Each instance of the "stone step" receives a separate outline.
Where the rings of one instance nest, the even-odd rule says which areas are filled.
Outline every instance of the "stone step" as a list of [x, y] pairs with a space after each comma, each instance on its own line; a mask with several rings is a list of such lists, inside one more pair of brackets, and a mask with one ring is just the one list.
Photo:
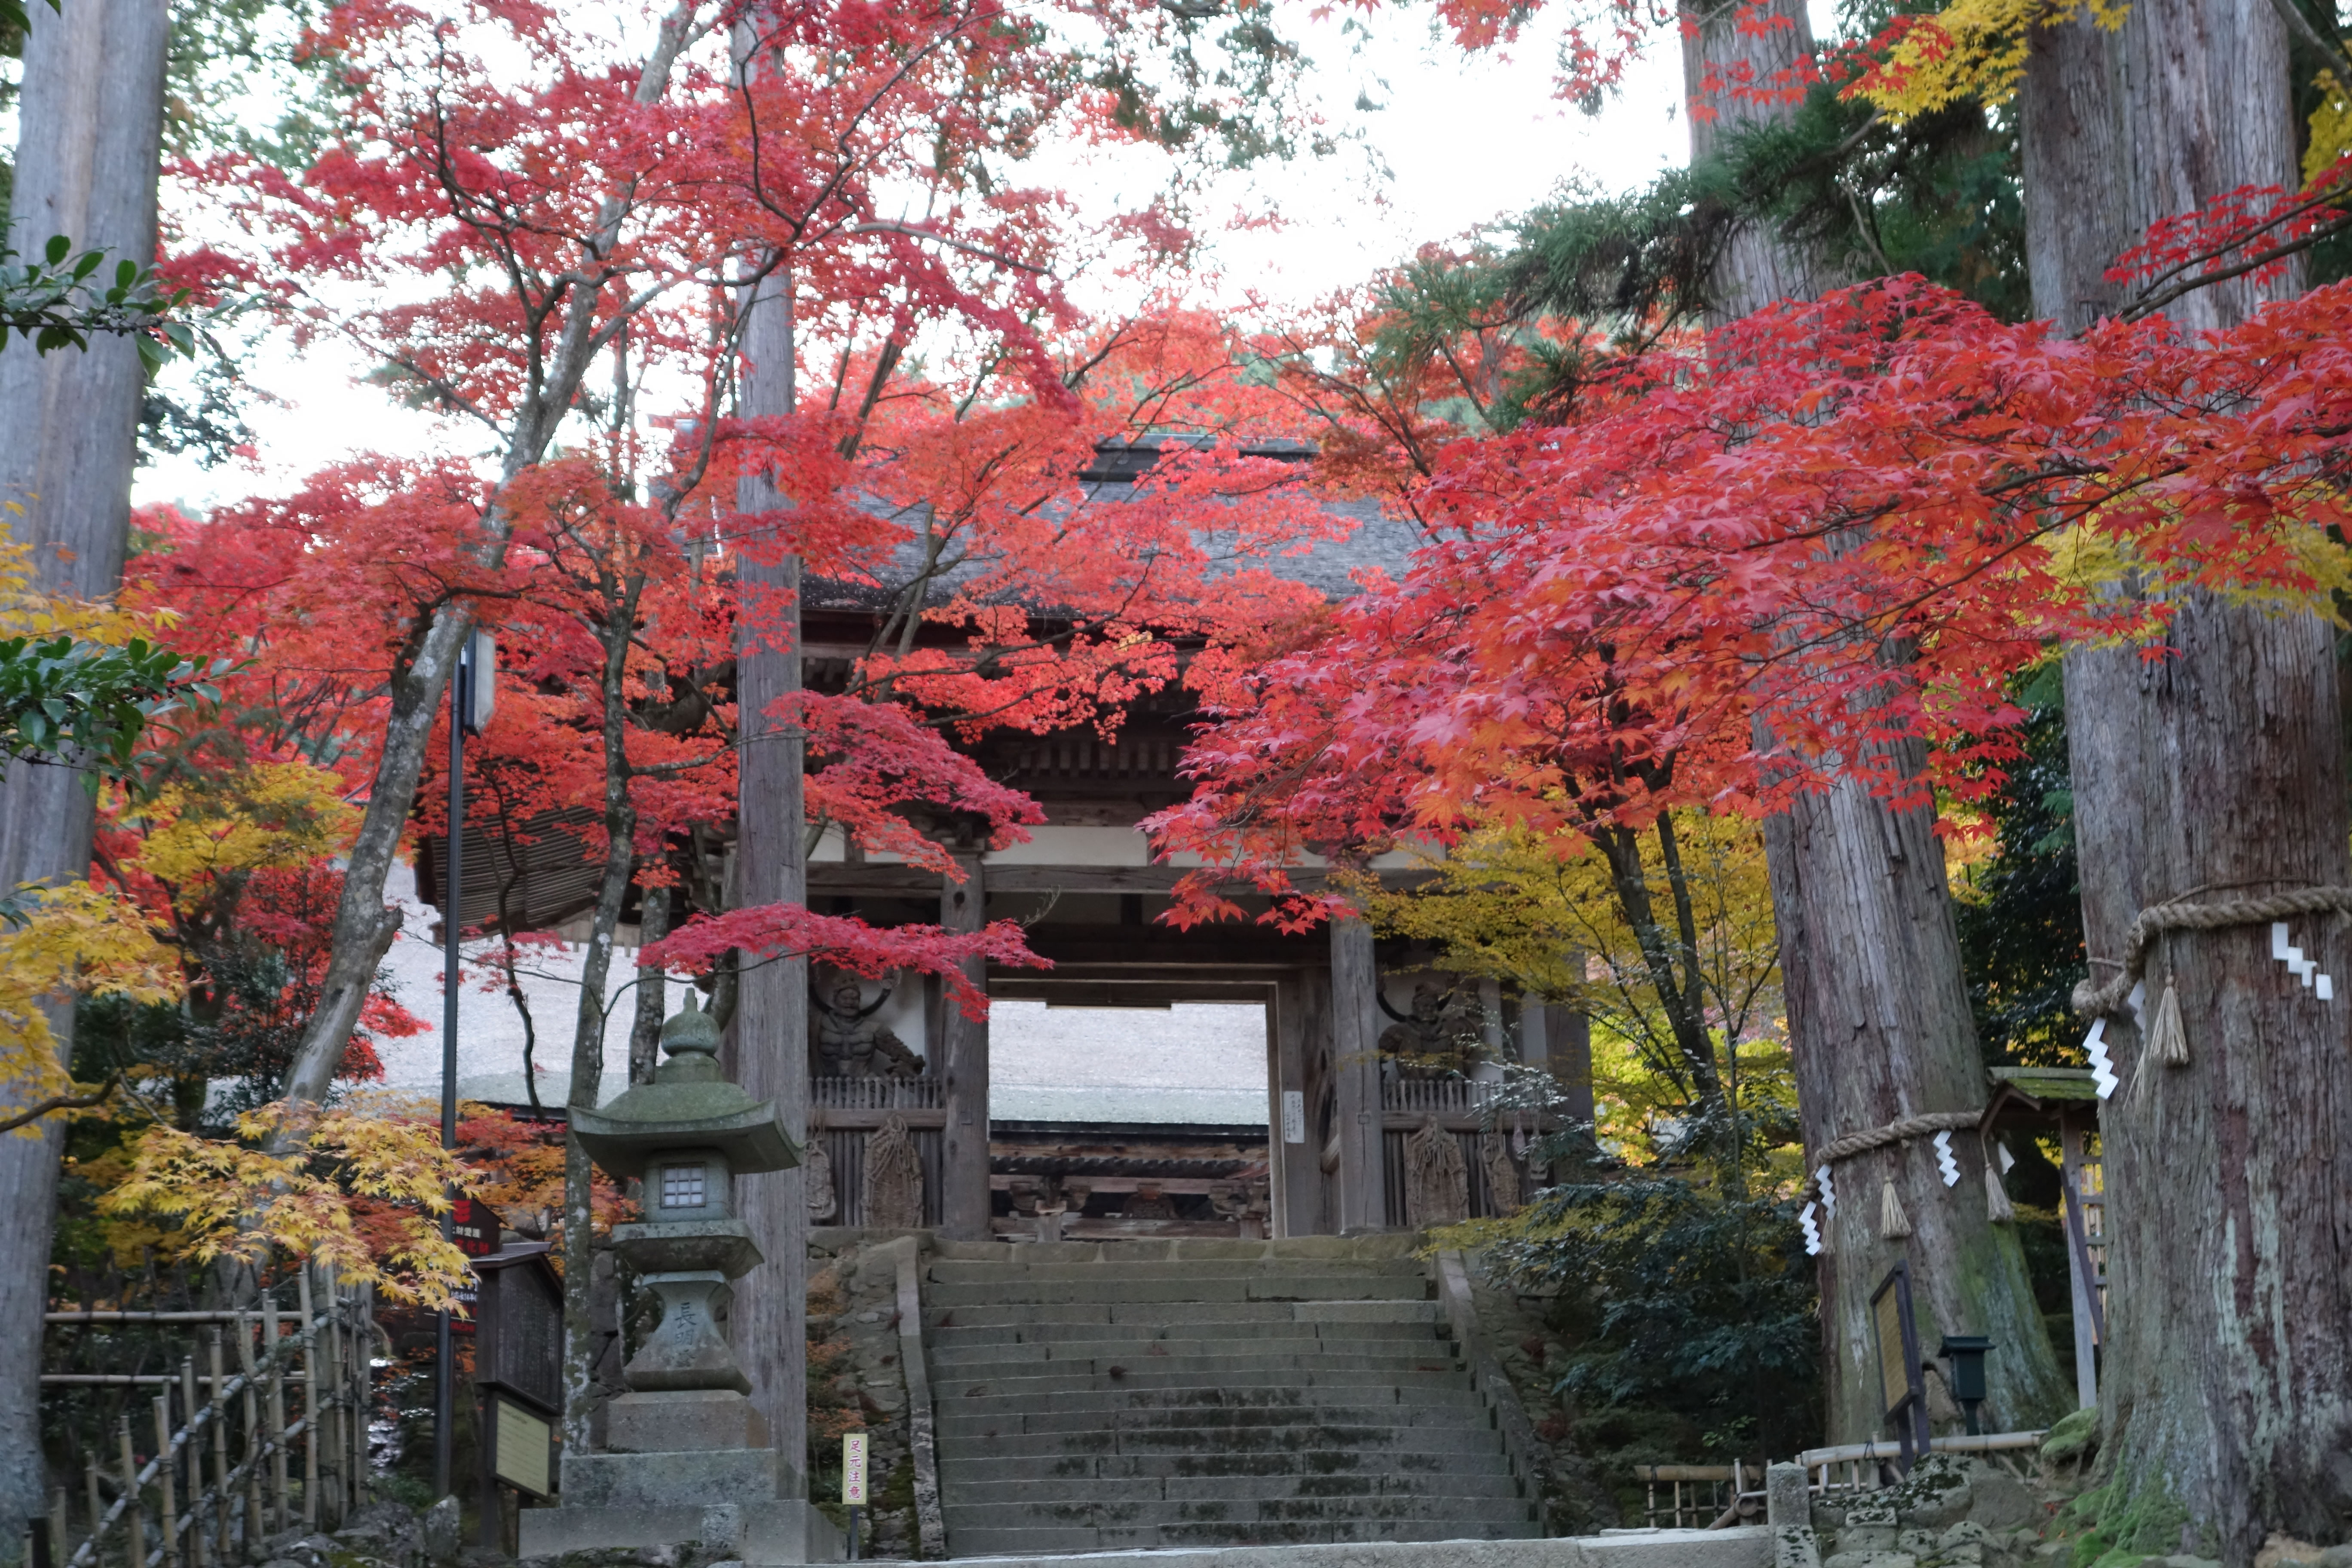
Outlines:
[[1006, 1384], [1092, 1388], [1143, 1376], [1175, 1377], [1203, 1384], [1288, 1385], [1301, 1373], [1363, 1373], [1349, 1380], [1362, 1383], [1423, 1373], [1464, 1373], [1448, 1346], [1435, 1342], [1381, 1352], [1313, 1347], [1303, 1352], [1221, 1353], [1203, 1348], [1196, 1354], [1144, 1350], [1113, 1354], [1097, 1351], [1068, 1356], [977, 1361], [932, 1365], [932, 1376], [945, 1393], [959, 1393], [967, 1385]]
[[1531, 1506], [1523, 1499], [1460, 1499], [1411, 1495], [1361, 1497], [1116, 1500], [1076, 1504], [1041, 1499], [1020, 1502], [961, 1504], [943, 1500], [942, 1513], [951, 1542], [960, 1531], [1017, 1528], [1025, 1523], [1089, 1525], [1096, 1529], [1195, 1523], [1237, 1525], [1286, 1521], [1471, 1521], [1498, 1524], [1528, 1521]]
[[958, 1415], [940, 1418], [938, 1428], [942, 1443], [961, 1443], [982, 1437], [1124, 1432], [1140, 1434], [1202, 1430], [1218, 1432], [1261, 1431], [1304, 1427], [1493, 1430], [1493, 1419], [1480, 1400], [1468, 1397], [1437, 1403], [1354, 1407], [1325, 1405], [1196, 1405], [1170, 1408], [1067, 1409], [1012, 1415]]
[[[1013, 1532], [990, 1531], [954, 1544], [959, 1554], [988, 1551], [996, 1556], [988, 1568], [1769, 1568], [1774, 1552], [1772, 1534], [1765, 1526], [1733, 1527], [1721, 1531], [1612, 1531], [1598, 1536], [1542, 1539], [1528, 1531], [1504, 1537], [1447, 1537], [1417, 1521], [1392, 1521], [1388, 1531], [1372, 1538], [1267, 1538], [1237, 1544], [1230, 1540], [1156, 1540], [1147, 1545], [1121, 1544], [1118, 1556], [1074, 1564], [1063, 1554], [1071, 1549], [1066, 1542], [1043, 1549], [1013, 1544]], [[1098, 1539], [1087, 1551], [1104, 1550]]]
[[1013, 1458], [1036, 1470], [1072, 1458], [1123, 1458], [1198, 1461], [1222, 1457], [1276, 1456], [1340, 1470], [1383, 1464], [1402, 1470], [1423, 1468], [1415, 1456], [1437, 1455], [1434, 1464], [1457, 1465], [1499, 1461], [1501, 1440], [1492, 1429], [1433, 1427], [1423, 1428], [1332, 1424], [1319, 1426], [1218, 1429], [1187, 1428], [1160, 1432], [1103, 1431], [1089, 1433], [1006, 1434], [989, 1439], [972, 1455], [942, 1452], [942, 1469], [962, 1463], [991, 1464]]
[[[1004, 1559], [990, 1568], [1048, 1568], [1038, 1561], [1077, 1553], [1194, 1549], [1180, 1563], [1189, 1568], [1196, 1556], [1202, 1568], [1233, 1563], [1233, 1568], [1267, 1568], [1276, 1561], [1258, 1554], [1265, 1548], [1306, 1548], [1325, 1544], [1413, 1542], [1460, 1543], [1533, 1540], [1533, 1524], [1517, 1527], [1444, 1521], [1376, 1521], [1359, 1524], [1330, 1521], [1259, 1523], [1241, 1531], [1232, 1525], [1195, 1525], [1100, 1531], [1077, 1527], [974, 1530], [952, 1539], [955, 1554]], [[1427, 1561], [1427, 1568], [1470, 1568], [1487, 1561], [1442, 1550]], [[1317, 1563], [1315, 1568], [1363, 1568], [1353, 1552]], [[1050, 1568], [1126, 1568], [1126, 1564], [1055, 1564]], [[1562, 1559], [1541, 1558], [1544, 1568], [1570, 1568]], [[1162, 1568], [1160, 1559], [1133, 1568]], [[1242, 1551], [1212, 1554], [1214, 1549], [1239, 1547]]]
[[967, 1304], [947, 1309], [926, 1297], [925, 1325], [927, 1336], [961, 1329], [1055, 1324], [1164, 1324], [1179, 1321], [1311, 1322], [1336, 1325], [1356, 1322], [1438, 1322], [1439, 1304], [1426, 1300], [1373, 1300], [1345, 1301], [1226, 1301], [1202, 1304], [1195, 1311], [1177, 1302], [1034, 1302]]
[[941, 1258], [931, 1261], [925, 1274], [928, 1280], [940, 1284], [998, 1283], [1013, 1280], [1064, 1280], [1099, 1279], [1108, 1275], [1119, 1279], [1165, 1280], [1189, 1284], [1203, 1280], [1286, 1275], [1312, 1279], [1388, 1278], [1408, 1280], [1417, 1287], [1426, 1277], [1426, 1265], [1414, 1258], [1364, 1262], [1272, 1258], [1246, 1260], [1155, 1260], [1114, 1263], [1092, 1262], [980, 1262]]
[[1468, 1400], [1475, 1397], [1465, 1377], [1433, 1381], [1414, 1373], [1425, 1385], [1412, 1389], [1415, 1398], [1405, 1399], [1406, 1388], [1393, 1382], [1309, 1384], [1283, 1388], [1158, 1386], [1146, 1380], [1126, 1379], [1101, 1390], [1068, 1390], [1013, 1393], [994, 1386], [986, 1394], [961, 1393], [951, 1398], [935, 1389], [935, 1408], [941, 1420], [959, 1416], [1038, 1413], [1086, 1409], [1173, 1408], [1189, 1405], [1281, 1406], [1407, 1406], [1422, 1403], [1439, 1403], [1428, 1396], [1435, 1393]]
[[1468, 1390], [1468, 1373], [1458, 1369], [1428, 1371], [1302, 1367], [1281, 1371], [1278, 1383], [1242, 1384], [1234, 1377], [1211, 1381], [1201, 1372], [1133, 1370], [1088, 1376], [997, 1378], [980, 1382], [959, 1377], [940, 1380], [935, 1389], [935, 1405], [943, 1410], [965, 1401], [988, 1401], [964, 1408], [1014, 1409], [1050, 1407], [1090, 1395], [1113, 1396], [1134, 1391], [1215, 1392], [1238, 1385], [1237, 1391], [1299, 1393], [1327, 1389], [1348, 1390], [1347, 1403], [1361, 1403], [1370, 1388], [1385, 1388], [1402, 1395], [1405, 1392]]
[[1451, 1340], [1444, 1325], [1422, 1316], [1402, 1321], [1329, 1322], [1290, 1317], [1253, 1320], [1206, 1319], [1167, 1313], [1150, 1322], [1021, 1323], [939, 1329], [927, 1331], [926, 1339], [934, 1361], [961, 1357], [988, 1346], [1069, 1345], [1087, 1342], [1141, 1345], [1181, 1339], [1230, 1344], [1246, 1341], [1249, 1351], [1262, 1348], [1260, 1341], [1291, 1341], [1348, 1343], [1380, 1342], [1422, 1343]]
[[934, 1310], [1012, 1304], [1184, 1303], [1264, 1301], [1275, 1302], [1411, 1300], [1423, 1292], [1402, 1288], [1423, 1283], [1416, 1279], [1344, 1273], [1323, 1277], [1284, 1272], [1193, 1279], [1129, 1278], [1105, 1271], [1100, 1277], [1071, 1279], [1035, 1279], [1016, 1276], [999, 1280], [956, 1283], [928, 1282], [922, 1291], [927, 1306]]
[[[931, 1364], [941, 1368], [990, 1362], [1034, 1363], [1144, 1356], [1158, 1358], [1237, 1355], [1246, 1357], [1351, 1354], [1403, 1358], [1452, 1355], [1451, 1342], [1428, 1325], [1376, 1325], [1399, 1331], [1370, 1335], [1341, 1331], [1327, 1335], [1316, 1333], [1311, 1325], [1291, 1324], [1287, 1334], [1221, 1334], [1200, 1325], [1170, 1323], [1155, 1333], [1127, 1328], [1123, 1333], [1063, 1334], [1057, 1326], [1027, 1331], [1024, 1339], [999, 1338], [995, 1330], [982, 1337], [947, 1331], [931, 1350]], [[1120, 1325], [1082, 1325], [1087, 1328], [1118, 1329]], [[1263, 1324], [1251, 1327], [1274, 1328], [1286, 1325]]]
[[[1312, 1445], [1285, 1447], [1268, 1440], [1276, 1435], [1244, 1431], [1238, 1441], [1208, 1444], [1191, 1451], [1171, 1451], [1142, 1444], [1122, 1447], [1123, 1434], [1096, 1433], [1097, 1442], [1055, 1452], [1043, 1443], [1036, 1453], [1016, 1452], [1014, 1447], [1037, 1440], [1019, 1436], [990, 1447], [987, 1456], [941, 1459], [940, 1475], [962, 1485], [1095, 1479], [1349, 1476], [1507, 1473], [1507, 1460], [1497, 1434], [1407, 1428], [1375, 1434], [1360, 1443], [1321, 1441]], [[1342, 1427], [1315, 1436], [1348, 1437], [1350, 1430]]]
[[1143, 1476], [1076, 1478], [1056, 1474], [1028, 1479], [978, 1481], [942, 1479], [942, 1495], [947, 1507], [1034, 1502], [1041, 1487], [1049, 1483], [1056, 1499], [1074, 1504], [1157, 1499], [1174, 1501], [1263, 1500], [1294, 1497], [1440, 1496], [1507, 1500], [1521, 1498], [1518, 1483], [1506, 1472], [1474, 1474], [1458, 1469], [1415, 1472], [1279, 1473], [1264, 1475]]
[[1370, 1266], [1415, 1256], [1422, 1238], [1400, 1232], [1351, 1237], [1316, 1237], [1246, 1241], [1236, 1238], [1177, 1237], [1162, 1239], [1121, 1238], [1105, 1241], [1023, 1242], [937, 1242], [937, 1258], [959, 1261], [1107, 1264], [1115, 1267], [1154, 1261], [1204, 1262], [1274, 1260], [1351, 1263]]

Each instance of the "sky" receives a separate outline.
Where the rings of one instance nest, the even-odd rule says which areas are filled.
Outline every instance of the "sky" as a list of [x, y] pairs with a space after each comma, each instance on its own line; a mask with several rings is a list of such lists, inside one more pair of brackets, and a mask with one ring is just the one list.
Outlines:
[[[1678, 115], [1679, 64], [1673, 38], [1635, 67], [1619, 98], [1591, 118], [1550, 97], [1556, 34], [1540, 28], [1510, 52], [1471, 58], [1432, 33], [1427, 12], [1392, 6], [1352, 18], [1298, 19], [1291, 26], [1313, 63], [1307, 87], [1343, 146], [1339, 153], [1222, 179], [1199, 206], [1211, 236], [1197, 286], [1223, 303], [1305, 304], [1361, 279], [1427, 242], [1444, 240], [1531, 207], [1570, 181], [1612, 192], [1635, 186], [1686, 157], [1687, 132]], [[161, 458], [138, 476], [138, 502], [174, 501], [192, 510], [290, 489], [302, 475], [336, 459], [371, 449], [415, 456], [450, 443], [467, 450], [478, 438], [422, 413], [402, 408], [362, 379], [369, 365], [341, 345], [320, 339], [297, 354], [285, 341], [266, 341], [243, 370], [267, 398], [247, 417], [257, 437], [256, 460], [207, 470], [189, 458]], [[1105, 214], [1139, 197], [1155, 170], [1129, 160], [1049, 153], [1035, 174]], [[1074, 300], [1092, 310], [1116, 309], [1115, 286], [1081, 277], [1066, 280]], [[1278, 210], [1280, 226], [1232, 230], [1214, 219]]]

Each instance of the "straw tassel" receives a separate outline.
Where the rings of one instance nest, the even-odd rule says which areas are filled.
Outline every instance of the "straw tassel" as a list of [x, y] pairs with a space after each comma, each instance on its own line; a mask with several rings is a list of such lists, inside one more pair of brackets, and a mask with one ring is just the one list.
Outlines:
[[2147, 1037], [2147, 1054], [2150, 1059], [2168, 1067], [2186, 1067], [2190, 1058], [2179, 1006], [2174, 986], [2168, 981], [2162, 992]]
[[1989, 1222], [1997, 1225], [2009, 1224], [2014, 1221], [2014, 1207], [2005, 1190], [1996, 1161], [1989, 1157], [1984, 1165]]
[[1897, 1195], [1894, 1183], [1890, 1179], [1884, 1184], [1882, 1196], [1881, 1234], [1883, 1239], [1896, 1240], [1906, 1238], [1913, 1235], [1912, 1226]]

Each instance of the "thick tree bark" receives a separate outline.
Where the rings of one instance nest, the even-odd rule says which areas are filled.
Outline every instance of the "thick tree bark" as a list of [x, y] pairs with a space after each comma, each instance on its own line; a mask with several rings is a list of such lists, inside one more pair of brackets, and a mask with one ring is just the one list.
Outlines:
[[[12, 218], [15, 247], [37, 255], [53, 234], [142, 263], [152, 258], [169, 10], [163, 0], [76, 0], [60, 10], [33, 5], [24, 54]], [[110, 596], [119, 588], [128, 537], [129, 500], [143, 374], [133, 342], [99, 335], [87, 350], [38, 354], [20, 338], [0, 352], [0, 508], [9, 533], [34, 545], [37, 586], [89, 599]], [[20, 1326], [0, 1337], [0, 1561], [17, 1552], [21, 1521], [46, 1508], [37, 1416], [41, 1334], [25, 1330], [45, 1308], [62, 1130], [54, 1117], [40, 1133], [0, 1136], [0, 1321]], [[0, 888], [81, 878], [89, 868], [93, 804], [80, 774], [67, 768], [16, 766], [0, 781]], [[58, 1008], [52, 1020], [62, 1042], [70, 1042], [71, 1007]], [[9, 1086], [0, 1086], [0, 1110], [16, 1109]]]
[[[1848, 783], [1802, 797], [1764, 825], [1801, 1115], [1808, 1149], [1911, 1115], [1982, 1108], [1988, 1092], [1965, 986], [1943, 861], [1930, 811], [1893, 812], [1864, 785]], [[1827, 1428], [1833, 1443], [1884, 1435], [1870, 1297], [1898, 1258], [1909, 1260], [1923, 1343], [1932, 1349], [1941, 1333], [1983, 1333], [1994, 1339], [1985, 1416], [1998, 1430], [2043, 1424], [2066, 1409], [2067, 1394], [2013, 1232], [1988, 1221], [1978, 1153], [1965, 1137], [1956, 1140], [1965, 1179], [1952, 1189], [1942, 1185], [1933, 1149], [1924, 1140], [1900, 1143], [1840, 1163], [1832, 1180], [1841, 1200], [1824, 1229], [1829, 1245], [1821, 1268]], [[1764, 9], [1787, 24], [1767, 31], [1753, 26], [1745, 5], [1714, 5], [1685, 44], [1686, 89], [1697, 94], [1709, 75], [1766, 82], [1812, 45], [1804, 6], [1797, 0], [1780, 0]], [[1795, 254], [1758, 226], [1728, 247], [1715, 277], [1715, 298], [1725, 317], [1750, 311], [1782, 297], [1809, 297], [1846, 280], [1834, 259]], [[1724, 95], [1690, 105], [1694, 159], [1703, 157], [1735, 126], [1791, 112], [1790, 108]], [[1906, 1241], [1880, 1236], [1882, 1190], [1892, 1183], [1915, 1233]]]
[[[1915, 1114], [1981, 1108], [1987, 1094], [1933, 816], [1925, 810], [1895, 812], [1860, 785], [1841, 785], [1766, 822], [1766, 839], [1801, 1118], [1808, 1149]], [[1931, 1354], [1942, 1332], [1989, 1335], [1987, 1430], [2015, 1430], [2048, 1424], [2069, 1400], [2012, 1229], [1989, 1223], [1978, 1141], [1964, 1130], [1951, 1143], [1963, 1178], [1946, 1188], [1932, 1143], [1916, 1139], [1841, 1161], [1832, 1171], [1837, 1202], [1820, 1267], [1830, 1439], [1853, 1442], [1885, 1434], [1870, 1298], [1897, 1260], [1909, 1260], [1922, 1345]], [[1889, 1240], [1880, 1234], [1884, 1187], [1891, 1182], [1914, 1234]]]
[[[601, 631], [604, 655], [600, 684], [604, 773], [604, 821], [608, 845], [587, 942], [574, 1026], [567, 1110], [596, 1108], [602, 1098], [608, 988], [615, 939], [635, 870], [637, 816], [626, 754], [627, 712], [625, 672], [644, 580], [638, 576], [624, 584]], [[594, 1373], [604, 1342], [595, 1318], [593, 1161], [584, 1146], [570, 1132], [567, 1116], [563, 1209], [563, 1442], [574, 1453], [590, 1450], [592, 1424], [604, 1394]]]
[[[2272, 1529], [2323, 1543], [2345, 1539], [2352, 1500], [2352, 1194], [2340, 1152], [2352, 1143], [2352, 1076], [2345, 1002], [2321, 1004], [2273, 958], [2264, 926], [2171, 933], [2155, 946], [2145, 979], [2151, 1000], [2174, 988], [2191, 1058], [2184, 1068], [2143, 1064], [2132, 1020], [2110, 1018], [2105, 1035], [2125, 1083], [2102, 1111], [2110, 1289], [2101, 1394], [2105, 1531], [2129, 1552], [2215, 1553], [2242, 1568]], [[2326, 621], [2192, 596], [2183, 601], [2155, 662], [2135, 648], [2069, 650], [2063, 668], [2086, 945], [2105, 978], [2138, 910], [2178, 897], [2207, 901], [2352, 881], [2335, 646]], [[2103, 268], [2154, 221], [2240, 185], [2294, 180], [2286, 32], [2267, 0], [2138, 0], [2117, 35], [2078, 23], [2037, 36], [2022, 96], [2029, 250], [2037, 310], [2074, 331], [2116, 301]], [[2242, 279], [2183, 297], [2168, 313], [2186, 328], [2223, 327], [2300, 285], [2293, 274], [2264, 288]], [[2294, 922], [2294, 938], [2333, 976], [2352, 962], [2341, 918]]]
[[[801, 689], [798, 558], [762, 564], [740, 552], [735, 561], [741, 603], [738, 635], [739, 900], [741, 906], [806, 903], [802, 731], [772, 716], [772, 706]], [[751, 1395], [792, 1477], [802, 1477], [806, 1464], [805, 1305], [807, 1222], [803, 1172], [797, 1169], [736, 1178], [738, 1209], [766, 1260], [736, 1284], [731, 1331], [739, 1361], [752, 1382]], [[731, 1032], [738, 1081], [754, 1099], [773, 1099], [796, 1148], [806, 1142], [808, 963], [793, 957], [743, 963]], [[744, 304], [741, 414], [754, 418], [789, 416], [794, 405], [793, 310], [790, 276], [778, 269], [757, 285]], [[743, 513], [776, 512], [784, 503], [766, 476], [741, 479], [736, 506]], [[803, 1496], [804, 1484], [794, 1480], [788, 1496]]]

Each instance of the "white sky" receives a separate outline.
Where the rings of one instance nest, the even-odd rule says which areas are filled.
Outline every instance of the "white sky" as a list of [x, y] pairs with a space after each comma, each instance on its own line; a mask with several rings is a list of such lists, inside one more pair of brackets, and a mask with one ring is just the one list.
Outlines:
[[[1509, 55], [1469, 58], [1433, 34], [1426, 10], [1390, 7], [1351, 20], [1290, 18], [1315, 67], [1308, 84], [1332, 130], [1355, 136], [1339, 154], [1227, 177], [1202, 205], [1202, 216], [1278, 211], [1279, 228], [1217, 233], [1195, 285], [1204, 295], [1238, 310], [1253, 298], [1276, 307], [1309, 302], [1408, 256], [1418, 247], [1526, 210], [1570, 180], [1613, 191], [1635, 185], [1686, 156], [1686, 131], [1676, 114], [1680, 71], [1675, 39], [1663, 37], [1616, 100], [1591, 119], [1550, 98], [1556, 35], [1539, 30]], [[248, 380], [274, 399], [248, 415], [259, 440], [257, 460], [207, 471], [189, 458], [161, 458], [138, 478], [139, 501], [175, 500], [194, 510], [286, 489], [317, 467], [360, 451], [471, 450], [479, 434], [399, 406], [358, 378], [368, 366], [348, 349], [320, 339], [297, 355], [283, 341], [269, 343], [244, 367]], [[1086, 206], [1107, 214], [1149, 192], [1157, 155], [1136, 153], [1091, 159], [1048, 151], [1031, 177], [1076, 194]], [[1091, 310], [1117, 309], [1116, 284], [1069, 279], [1073, 298]], [[1359, 94], [1381, 108], [1358, 110]]]

